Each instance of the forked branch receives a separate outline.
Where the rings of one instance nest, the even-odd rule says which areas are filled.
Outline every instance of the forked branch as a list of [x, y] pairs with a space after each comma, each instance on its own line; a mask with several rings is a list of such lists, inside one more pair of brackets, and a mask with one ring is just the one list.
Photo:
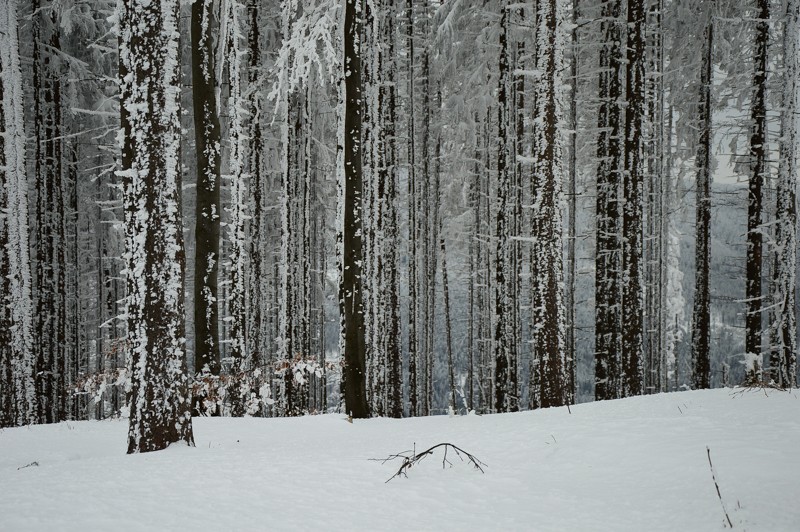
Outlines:
[[419, 453], [412, 451], [406, 451], [396, 454], [391, 455], [384, 459], [375, 459], [383, 463], [397, 459], [403, 460], [401, 465], [395, 474], [386, 481], [387, 483], [394, 478], [401, 476], [407, 477], [408, 470], [428, 456], [432, 455], [435, 450], [440, 447], [444, 448], [442, 460], [442, 467], [451, 466], [452, 468], [453, 464], [447, 457], [448, 449], [452, 450], [462, 462], [468, 462], [478, 471], [485, 473], [484, 468], [488, 466], [479, 459], [470, 453], [450, 443], [441, 443]]

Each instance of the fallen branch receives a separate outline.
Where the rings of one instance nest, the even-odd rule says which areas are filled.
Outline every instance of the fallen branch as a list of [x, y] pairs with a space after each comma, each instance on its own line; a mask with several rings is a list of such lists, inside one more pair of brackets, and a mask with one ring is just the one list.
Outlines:
[[472, 464], [474, 468], [482, 473], [485, 473], [484, 469], [487, 465], [473, 455], [454, 445], [449, 443], [441, 443], [419, 453], [415, 453], [415, 451], [406, 451], [396, 454], [391, 455], [384, 459], [372, 459], [384, 463], [397, 459], [401, 459], [402, 463], [396, 473], [386, 481], [387, 483], [391, 480], [402, 475], [407, 478], [407, 472], [411, 467], [420, 462], [429, 455], [432, 455], [434, 450], [440, 447], [444, 447], [444, 452], [442, 460], [442, 467], [445, 468], [448, 464], [451, 468], [454, 465], [447, 458], [448, 448], [452, 449], [462, 462], [467, 461]]
[[730, 528], [733, 528], [732, 522], [728, 514], [723, 500], [721, 494], [719, 486], [715, 477], [715, 473], [713, 465], [711, 460], [709, 447], [707, 445], [707, 454], [713, 481], [724, 513]]

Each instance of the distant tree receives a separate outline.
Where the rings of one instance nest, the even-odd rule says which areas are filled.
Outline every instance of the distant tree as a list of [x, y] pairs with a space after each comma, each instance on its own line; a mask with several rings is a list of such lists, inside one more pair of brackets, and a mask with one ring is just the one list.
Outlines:
[[125, 256], [127, 287], [126, 312], [128, 325], [127, 340], [130, 373], [128, 453], [148, 452], [162, 449], [175, 442], [193, 443], [190, 402], [185, 357], [184, 290], [184, 254], [181, 218], [179, 30], [179, 1], [120, 0], [118, 7], [120, 39], [120, 58], [122, 146], [122, 169], [118, 173], [123, 183], [123, 203], [126, 250]]

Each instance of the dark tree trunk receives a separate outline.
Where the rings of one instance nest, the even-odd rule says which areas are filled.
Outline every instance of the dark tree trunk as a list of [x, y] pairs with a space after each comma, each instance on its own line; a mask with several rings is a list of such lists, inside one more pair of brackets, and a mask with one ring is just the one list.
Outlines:
[[56, 55], [60, 49], [59, 28], [55, 13], [45, 14], [37, 0], [33, 7], [37, 13], [33, 18], [34, 115], [36, 144], [34, 165], [37, 195], [36, 226], [36, 281], [36, 296], [37, 304], [35, 337], [39, 338], [36, 375], [40, 422], [49, 423], [61, 421], [66, 418], [63, 374], [65, 354], [65, 326], [66, 318], [64, 304], [66, 287], [64, 281], [65, 270], [62, 147], [62, 130], [60, 62]]
[[700, 135], [696, 160], [697, 174], [696, 197], [696, 236], [695, 259], [695, 297], [693, 306], [692, 337], [693, 387], [697, 389], [706, 389], [710, 387], [710, 238], [711, 200], [710, 194], [712, 125], [711, 120], [711, 95], [713, 79], [713, 23], [710, 14], [705, 30], [705, 47], [701, 72], [701, 93], [699, 109], [698, 128]]
[[532, 178], [536, 210], [532, 214], [532, 245], [535, 262], [532, 266], [533, 300], [532, 317], [534, 324], [532, 341], [534, 351], [539, 360], [540, 392], [540, 406], [545, 408], [565, 405], [567, 398], [564, 352], [564, 313], [562, 295], [563, 283], [562, 220], [561, 210], [563, 170], [559, 123], [561, 119], [558, 90], [561, 75], [559, 61], [563, 53], [557, 34], [557, 0], [540, 0], [538, 4], [536, 36], [541, 48], [537, 51], [537, 69], [541, 74], [536, 89], [534, 118], [534, 153], [535, 167]]
[[750, 142], [750, 161], [752, 173], [750, 177], [748, 191], [748, 211], [746, 269], [746, 290], [745, 359], [746, 369], [745, 379], [749, 384], [762, 380], [762, 303], [763, 191], [765, 176], [769, 173], [768, 161], [766, 98], [769, 33], [769, 0], [757, 0], [757, 20], [755, 34], [753, 93], [751, 104], [751, 113], [752, 127]]
[[498, 182], [497, 191], [499, 204], [497, 214], [495, 232], [496, 241], [495, 272], [495, 312], [496, 316], [495, 331], [495, 383], [494, 408], [496, 412], [508, 412], [518, 410], [518, 398], [515, 363], [516, 359], [516, 347], [514, 340], [513, 305], [516, 296], [513, 292], [513, 244], [511, 240], [513, 223], [514, 192], [511, 181], [515, 162], [511, 158], [511, 149], [512, 141], [509, 130], [510, 122], [509, 112], [511, 100], [511, 74], [509, 64], [509, 37], [508, 6], [503, 3], [500, 24], [500, 42], [498, 102], [497, 170]]
[[623, 37], [620, 0], [609, 0], [603, 7], [601, 29], [603, 35], [600, 56], [599, 98], [600, 104], [598, 119], [599, 130], [597, 156], [598, 161], [596, 205], [597, 227], [596, 250], [595, 333], [595, 400], [620, 398], [620, 340], [621, 316], [619, 303], [622, 293], [620, 278], [621, 270], [621, 228], [618, 190], [621, 184], [622, 160], [620, 119], [622, 114], [618, 103], [622, 98], [622, 74], [623, 54], [621, 45]]
[[407, 141], [409, 182], [408, 186], [409, 230], [409, 275], [408, 345], [409, 367], [409, 415], [413, 417], [420, 415], [419, 404], [419, 378], [418, 371], [419, 361], [417, 316], [419, 303], [418, 290], [419, 277], [418, 272], [418, 228], [416, 166], [415, 139], [416, 135], [415, 114], [415, 90], [414, 81], [415, 73], [413, 0], [406, 0], [406, 49], [408, 64], [408, 102], [407, 106], [408, 120], [408, 130]]
[[178, 441], [193, 445], [193, 438], [184, 347], [185, 341], [183, 284], [185, 263], [181, 217], [180, 131], [178, 9], [178, 0], [163, 0], [147, 4], [124, 5], [120, 13], [121, 47], [120, 51], [122, 150], [123, 205], [126, 249], [127, 285], [127, 303], [129, 366], [131, 378], [128, 453], [156, 451]]
[[370, 417], [366, 393], [366, 372], [362, 280], [363, 249], [362, 244], [362, 186], [361, 107], [361, 53], [359, 39], [361, 32], [361, 20], [357, 12], [356, 0], [345, 0], [344, 29], [344, 73], [342, 84], [343, 114], [340, 118], [343, 122], [340, 127], [341, 157], [340, 169], [343, 189], [340, 200], [344, 202], [340, 209], [342, 213], [341, 260], [339, 295], [343, 355], [344, 359], [343, 377], [346, 412], [356, 419]]
[[643, 363], [644, 319], [643, 296], [644, 285], [643, 250], [643, 195], [644, 169], [643, 134], [645, 99], [645, 33], [646, 13], [644, 0], [629, 0], [627, 16], [628, 35], [627, 39], [626, 84], [627, 100], [625, 130], [625, 170], [623, 174], [623, 188], [624, 198], [622, 218], [623, 245], [622, 250], [622, 341], [621, 354], [623, 379], [622, 390], [623, 397], [643, 394]]
[[215, 93], [217, 86], [215, 70], [213, 33], [218, 26], [213, 11], [213, 0], [197, 0], [191, 6], [192, 85], [197, 173], [196, 199], [194, 311], [195, 345], [194, 369], [196, 373], [209, 373], [217, 376], [220, 371], [219, 329], [218, 318], [218, 274], [220, 258], [220, 228], [221, 214], [220, 191], [220, 126]]

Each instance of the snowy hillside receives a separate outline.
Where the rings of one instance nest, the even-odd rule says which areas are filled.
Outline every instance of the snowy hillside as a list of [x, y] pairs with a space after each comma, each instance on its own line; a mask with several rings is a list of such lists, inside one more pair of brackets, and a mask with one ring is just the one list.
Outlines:
[[[127, 421], [73, 422], [2, 430], [0, 440], [0, 531], [173, 530], [187, 531], [258, 530], [365, 530], [708, 531], [726, 528], [724, 511], [712, 480], [707, 453], [709, 447], [722, 499], [735, 529], [757, 531], [800, 531], [800, 401], [795, 393], [715, 390], [641, 397], [539, 411], [486, 416], [356, 420], [352, 425], [339, 415], [278, 419], [195, 419], [196, 448], [173, 447], [165, 451], [138, 455], [125, 455]], [[401, 463], [370, 461], [416, 447], [418, 452], [442, 441], [458, 445], [487, 464], [484, 475], [447, 453], [454, 467], [442, 469], [440, 453], [430, 457], [409, 471], [408, 478], [389, 479]]]

